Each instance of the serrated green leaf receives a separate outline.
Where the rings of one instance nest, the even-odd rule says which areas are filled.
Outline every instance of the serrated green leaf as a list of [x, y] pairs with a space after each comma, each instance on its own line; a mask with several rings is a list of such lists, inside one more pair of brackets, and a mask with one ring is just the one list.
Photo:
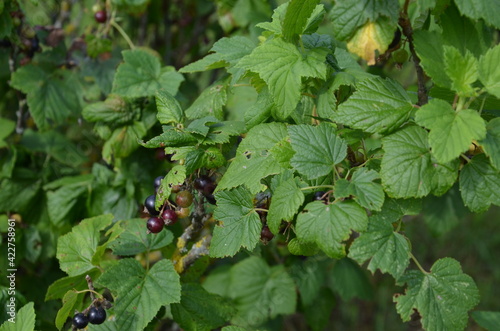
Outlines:
[[427, 138], [432, 149], [432, 153], [440, 163], [446, 163], [458, 157], [461, 153], [466, 151], [473, 140], [479, 140], [484, 138], [486, 134], [485, 122], [475, 110], [465, 109], [456, 112], [447, 101], [437, 99], [433, 99], [417, 111], [415, 119], [417, 123], [431, 130]]
[[475, 95], [475, 91], [472, 85], [478, 78], [478, 66], [476, 58], [468, 50], [463, 57], [459, 50], [451, 46], [444, 46], [444, 55], [445, 71], [451, 80], [451, 87], [459, 96], [470, 97]]
[[414, 126], [410, 126], [382, 139], [382, 142], [385, 154], [382, 160], [381, 171], [382, 184], [385, 188], [386, 193], [392, 197], [399, 198], [422, 197], [430, 193], [433, 187], [433, 183], [434, 167], [429, 149], [427, 133], [424, 129]]
[[474, 157], [462, 168], [459, 179], [460, 181], [460, 191], [465, 205], [473, 212], [482, 212], [487, 210], [491, 204], [500, 205], [500, 172], [494, 168], [492, 166], [486, 156], [481, 154]]
[[77, 301], [78, 295], [78, 293], [74, 290], [69, 290], [64, 296], [62, 300], [63, 305], [59, 310], [56, 317], [55, 322], [55, 326], [60, 330], [63, 328], [64, 324], [69, 316], [74, 314], [73, 313], [74, 307]]
[[0, 119], [0, 148], [7, 146], [6, 142], [3, 140], [7, 137], [13, 132], [16, 126], [16, 122], [7, 119], [1, 118]]
[[170, 127], [160, 135], [146, 142], [141, 142], [140, 144], [145, 147], [149, 148], [170, 147], [176, 147], [180, 146], [193, 145], [197, 143], [199, 140], [190, 133]]
[[425, 222], [432, 233], [437, 236], [440, 236], [447, 233], [452, 229], [458, 225], [460, 220], [461, 220], [467, 215], [467, 211], [463, 204], [458, 188], [458, 186], [455, 186], [444, 195], [440, 197], [430, 196], [426, 197], [423, 202], [423, 208], [422, 212]]
[[343, 300], [348, 301], [355, 297], [366, 300], [371, 300], [373, 296], [373, 290], [369, 280], [365, 271], [358, 266], [355, 262], [348, 258], [343, 258], [334, 264], [329, 280], [331, 288], [340, 295]]
[[27, 102], [29, 107], [30, 113], [38, 128], [42, 130], [47, 130], [53, 124], [63, 124], [69, 115], [78, 115], [81, 109], [81, 87], [77, 79], [76, 74], [64, 69], [50, 70], [30, 64], [19, 68], [13, 75], [10, 83], [14, 88], [18, 89], [27, 94]]
[[376, 211], [380, 211], [384, 202], [385, 196], [381, 185], [372, 181], [380, 178], [379, 174], [375, 171], [364, 168], [361, 168], [354, 172], [350, 181], [343, 179], [337, 180], [335, 188], [335, 198], [354, 196], [354, 200], [367, 209]]
[[85, 107], [82, 112], [82, 116], [88, 121], [93, 122], [105, 122], [113, 125], [117, 125], [124, 124], [131, 121], [134, 117], [134, 112], [131, 111], [130, 107], [124, 99], [119, 96], [115, 95], [111, 95], [103, 102], [99, 102], [90, 104]]
[[500, 3], [495, 1], [483, 0], [456, 0], [455, 2], [462, 15], [475, 19], [484, 19], [487, 24], [500, 28]]
[[139, 262], [134, 259], [121, 259], [117, 264], [108, 269], [103, 275], [96, 280], [96, 283], [109, 289], [116, 294], [114, 309], [116, 313], [116, 325], [118, 330], [142, 330], [154, 317], [162, 306], [180, 302], [181, 296], [181, 286], [179, 280], [179, 276], [175, 270], [171, 261], [164, 259], [157, 262], [148, 270], [144, 269]]
[[377, 268], [384, 273], [389, 273], [397, 280], [405, 271], [409, 264], [410, 254], [410, 245], [406, 238], [402, 235], [394, 231], [392, 223], [385, 220], [377, 214], [376, 216], [372, 216], [369, 221], [368, 230], [360, 235], [353, 243], [349, 250], [349, 257], [361, 264], [370, 259], [367, 268], [374, 274]]
[[410, 320], [415, 308], [420, 313], [422, 325], [425, 330], [434, 331], [447, 329], [460, 330], [465, 328], [468, 320], [467, 311], [474, 307], [479, 301], [479, 292], [474, 282], [470, 276], [463, 274], [459, 262], [451, 258], [444, 258], [435, 262], [431, 269], [430, 273], [425, 274], [419, 271], [412, 270], [406, 273], [400, 280], [401, 284], [407, 283], [408, 287], [404, 295], [398, 295], [394, 297], [397, 311], [405, 322]]
[[125, 62], [118, 66], [113, 83], [113, 92], [124, 97], [133, 98], [152, 96], [159, 90], [163, 89], [172, 95], [176, 94], [181, 83], [184, 79], [182, 75], [176, 72], [172, 66], [161, 67], [160, 59], [149, 51], [135, 49], [137, 50], [128, 50], [121, 52]]
[[486, 311], [473, 311], [471, 314], [472, 318], [475, 320], [478, 325], [484, 328], [489, 331], [495, 331], [498, 326], [499, 324], [500, 326], [500, 312]]
[[159, 90], [155, 96], [156, 104], [158, 112], [157, 115], [158, 121], [162, 124], [168, 124], [172, 123], [176, 124], [179, 123], [183, 123], [184, 117], [184, 113], [180, 105], [176, 99], [168, 92], [163, 90]]
[[253, 202], [253, 196], [245, 187], [240, 187], [227, 191], [220, 191], [216, 194], [217, 206], [214, 212], [213, 217], [221, 223], [214, 228], [213, 236], [210, 247], [210, 256], [215, 257], [233, 256], [243, 247], [251, 250], [256, 246], [259, 241], [261, 228], [262, 226], [259, 216], [254, 209]]
[[10, 322], [6, 320], [0, 327], [0, 331], [35, 331], [35, 317], [34, 302], [29, 302], [20, 309], [16, 314], [15, 319], [15, 323]]
[[228, 76], [215, 82], [204, 90], [188, 109], [185, 110], [186, 117], [189, 119], [197, 119], [209, 116], [213, 116], [222, 121], [224, 116], [223, 112], [223, 108], [226, 103], [230, 80]]
[[120, 226], [124, 231], [119, 234], [120, 235], [108, 244], [108, 248], [112, 250], [114, 255], [125, 256], [134, 255], [153, 250], [160, 249], [170, 244], [173, 240], [173, 234], [168, 230], [164, 230], [157, 234], [147, 234], [146, 223], [144, 219], [138, 218], [133, 219], [120, 222]]
[[438, 197], [444, 194], [454, 185], [457, 180], [458, 176], [458, 172], [460, 165], [460, 161], [458, 158], [450, 162], [443, 164], [438, 163], [433, 157], [432, 160], [434, 168], [434, 172], [431, 183], [432, 185], [432, 194]]
[[57, 251], [56, 257], [59, 260], [60, 268], [70, 276], [74, 276], [79, 275], [96, 267], [91, 262], [100, 240], [100, 232], [111, 224], [113, 219], [113, 215], [108, 214], [86, 219], [82, 221], [78, 225], [73, 227], [71, 232], [58, 238]]
[[277, 114], [280, 119], [286, 119], [296, 107], [300, 99], [301, 95], [302, 77], [312, 77], [326, 79], [326, 66], [325, 62], [327, 50], [320, 48], [311, 50], [305, 55], [300, 52], [295, 45], [277, 38], [269, 41], [254, 49], [252, 53], [241, 59], [237, 66], [257, 73], [267, 84], [270, 92], [275, 98], [274, 102], [277, 108]]
[[290, 136], [292, 148], [294, 149], [295, 153], [290, 162], [293, 167], [310, 179], [318, 178], [333, 172], [335, 165], [343, 161], [347, 154], [347, 146], [346, 142], [335, 134], [335, 130], [331, 125], [323, 124], [315, 127], [310, 125], [303, 125], [289, 126], [288, 131]]
[[237, 121], [224, 121], [222, 122], [218, 122], [210, 125], [208, 134], [202, 142], [204, 144], [210, 145], [226, 143], [230, 141], [230, 137], [239, 135], [245, 132], [245, 126], [243, 122]]
[[247, 129], [251, 129], [255, 126], [264, 122], [271, 116], [274, 105], [273, 99], [269, 92], [267, 88], [259, 92], [256, 102], [253, 106], [246, 110], [244, 117], [245, 124]]
[[181, 299], [180, 303], [175, 303], [171, 305], [172, 314], [176, 322], [186, 331], [209, 331], [222, 326], [229, 321], [236, 311], [233, 305], [227, 300], [218, 295], [207, 292], [201, 285], [193, 283], [182, 284]]
[[284, 220], [289, 222], [298, 211], [304, 200], [304, 195], [297, 183], [296, 178], [292, 178], [281, 183], [274, 191], [272, 197], [267, 218], [268, 226], [272, 233], [277, 234], [279, 231], [281, 221]]
[[345, 245], [343, 242], [348, 239], [352, 231], [365, 231], [368, 224], [368, 219], [365, 210], [356, 203], [348, 201], [327, 205], [320, 201], [316, 201], [306, 205], [304, 213], [298, 214], [296, 228], [297, 238], [302, 241], [315, 243], [329, 256], [333, 258], [341, 258], [345, 256]]
[[134, 121], [131, 125], [127, 125], [114, 130], [111, 136], [105, 143], [103, 147], [103, 159], [111, 165], [116, 158], [124, 158], [128, 156], [139, 147], [138, 142], [141, 139], [146, 135], [147, 129], [142, 121]]
[[238, 312], [237, 316], [232, 320], [239, 324], [248, 325], [254, 327], [258, 326], [269, 318], [274, 318], [279, 315], [291, 314], [295, 311], [297, 296], [293, 280], [287, 273], [282, 265], [269, 267], [263, 259], [254, 256], [246, 259], [238, 263], [231, 268], [231, 274], [229, 287], [231, 297], [234, 301]]
[[270, 123], [256, 126], [249, 131], [238, 147], [235, 158], [218, 184], [217, 190], [222, 190], [243, 185], [245, 185], [252, 193], [256, 193], [262, 190], [263, 186], [260, 182], [261, 179], [270, 175], [281, 173], [284, 169], [277, 161], [270, 152], [271, 149], [281, 142], [288, 134], [285, 125], [280, 123]]
[[489, 156], [491, 164], [498, 170], [500, 170], [500, 148], [499, 150], [500, 142], [500, 118], [493, 118], [486, 126], [486, 137], [479, 142], [483, 148], [487, 156]]
[[288, 248], [291, 254], [295, 255], [310, 256], [316, 255], [319, 251], [319, 249], [316, 244], [312, 243], [301, 242], [298, 238], [293, 238], [288, 244]]
[[156, 195], [156, 199], [155, 206], [156, 210], [160, 210], [161, 208], [169, 197], [171, 193], [171, 190], [174, 185], [182, 185], [186, 178], [186, 170], [185, 166], [178, 164], [171, 168], [171, 169], [164, 178], [161, 182], [161, 184], [157, 191]]
[[283, 23], [283, 35], [286, 40], [293, 40], [294, 36], [301, 34], [303, 31], [309, 18], [319, 2], [319, 0], [292, 0], [289, 4], [287, 9]]
[[410, 113], [413, 109], [413, 105], [408, 95], [398, 83], [392, 80], [375, 77], [358, 83], [356, 92], [345, 102], [340, 104], [334, 116], [335, 120], [356, 129], [361, 129], [367, 132], [374, 133], [385, 133], [394, 131], [402, 125], [409, 117]]
[[434, 81], [438, 85], [447, 88], [451, 88], [451, 81], [445, 71], [445, 64], [443, 48], [443, 43], [441, 35], [434, 31], [416, 30], [413, 36], [416, 52], [421, 61], [421, 65], [425, 71]]
[[83, 274], [71, 277], [67, 276], [57, 280], [48, 287], [45, 297], [45, 301], [53, 300], [58, 299], [62, 299], [67, 292], [74, 289], [78, 291], [88, 289], [88, 284], [85, 278], [85, 275], [88, 275], [93, 279], [97, 279], [97, 277], [102, 273], [96, 268], [95, 268]]
[[493, 48], [489, 49], [484, 55], [480, 57], [478, 69], [479, 69], [479, 79], [484, 85], [487, 91], [498, 98], [500, 98], [500, 68], [497, 63], [500, 63], [500, 45], [498, 45]]

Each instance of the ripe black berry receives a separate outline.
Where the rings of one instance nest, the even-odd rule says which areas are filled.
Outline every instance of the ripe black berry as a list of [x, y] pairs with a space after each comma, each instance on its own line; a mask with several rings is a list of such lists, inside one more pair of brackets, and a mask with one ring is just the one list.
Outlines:
[[203, 175], [194, 180], [194, 188], [201, 192], [206, 196], [212, 194], [216, 187], [211, 178], [207, 176]]
[[153, 186], [154, 184], [155, 191], [161, 184], [161, 182], [164, 177], [165, 176], [159, 176], [155, 178], [154, 181]]
[[164, 224], [163, 220], [157, 217], [151, 217], [153, 218], [149, 218], [147, 222], [147, 229], [152, 233], [157, 233], [161, 232], [164, 226]]
[[170, 209], [165, 209], [162, 213], [162, 215], [161, 216], [164, 221], [164, 224], [167, 225], [172, 225], [176, 223], [178, 218], [178, 216], [176, 212], [174, 210]]
[[107, 19], [107, 15], [106, 11], [102, 10], [98, 11], [94, 15], [96, 22], [101, 23], [105, 23]]
[[269, 242], [271, 240], [274, 238], [274, 234], [272, 233], [267, 225], [262, 226], [261, 235], [260, 239], [265, 243]]
[[89, 311], [88, 315], [88, 319], [91, 324], [102, 324], [106, 319], [106, 312], [103, 307], [97, 307], [99, 308], [92, 307]]
[[189, 191], [183, 190], [185, 191], [180, 191], [176, 196], [176, 204], [181, 207], [186, 208], [190, 206], [192, 204], [193, 200], [193, 196]]
[[206, 200], [211, 204], [214, 205], [216, 204], [216, 200], [213, 194], [208, 194], [210, 195], [205, 195]]
[[316, 201], [323, 200], [326, 204], [328, 201], [328, 197], [324, 195], [327, 193], [324, 191], [318, 191], [314, 193], [314, 198], [312, 199]]
[[158, 216], [159, 214], [159, 210], [158, 212], [155, 208], [156, 195], [152, 195], [147, 197], [144, 203], [144, 205], [148, 211], [151, 216]]
[[84, 328], [88, 325], [89, 321], [88, 317], [82, 313], [77, 313], [79, 314], [74, 315], [72, 322], [73, 325], [78, 329], [82, 329]]

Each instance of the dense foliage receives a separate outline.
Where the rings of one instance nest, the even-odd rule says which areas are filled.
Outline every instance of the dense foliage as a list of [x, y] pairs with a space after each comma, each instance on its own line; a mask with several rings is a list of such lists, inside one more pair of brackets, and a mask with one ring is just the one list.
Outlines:
[[7, 0], [0, 3], [0, 226], [2, 250], [1, 271], [15, 270], [15, 292], [8, 277], [1, 276], [1, 303], [16, 302], [15, 325], [8, 309], [1, 311], [0, 330], [68, 329], [109, 330], [206, 330], [357, 329], [400, 330], [421, 327], [426, 330], [462, 330], [470, 326], [496, 330], [500, 319], [498, 298], [499, 265], [495, 265], [500, 242], [498, 223], [500, 193], [500, 3], [495, 0], [279, 0], [134, 0]]

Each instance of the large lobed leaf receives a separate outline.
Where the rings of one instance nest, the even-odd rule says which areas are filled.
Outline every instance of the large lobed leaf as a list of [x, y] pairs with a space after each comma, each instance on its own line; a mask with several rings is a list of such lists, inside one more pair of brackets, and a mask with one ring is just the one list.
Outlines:
[[335, 197], [338, 198], [342, 197], [346, 198], [352, 195], [355, 201], [359, 203], [361, 206], [370, 210], [380, 211], [384, 202], [385, 196], [382, 186], [374, 181], [380, 178], [379, 174], [375, 171], [364, 168], [361, 168], [354, 172], [350, 180], [340, 179], [335, 183]]
[[271, 231], [276, 234], [279, 232], [279, 228], [282, 220], [290, 221], [297, 212], [304, 201], [304, 195], [299, 186], [296, 178], [290, 178], [290, 179], [282, 181], [274, 191], [269, 208], [267, 219], [267, 223]]

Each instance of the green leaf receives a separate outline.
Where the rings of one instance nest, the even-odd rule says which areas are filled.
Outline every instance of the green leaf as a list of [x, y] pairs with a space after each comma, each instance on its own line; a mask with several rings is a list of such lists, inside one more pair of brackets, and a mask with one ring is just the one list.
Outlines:
[[314, 331], [322, 331], [326, 329], [330, 320], [330, 316], [335, 306], [335, 297], [331, 290], [327, 288], [323, 288], [320, 295], [315, 299], [314, 303], [304, 307], [304, 311], [308, 325]]
[[459, 179], [461, 195], [465, 205], [473, 212], [482, 212], [487, 210], [491, 204], [500, 205], [500, 172], [494, 168], [492, 166], [485, 155], [481, 154], [473, 157], [461, 170]]
[[290, 222], [295, 214], [297, 213], [300, 207], [304, 202], [304, 195], [299, 186], [295, 178], [291, 178], [280, 183], [273, 193], [267, 217], [268, 226], [272, 233], [277, 234], [279, 230], [282, 219], [283, 220]]
[[0, 148], [6, 147], [8, 145], [7, 144], [4, 140], [13, 132], [16, 126], [16, 122], [7, 119], [1, 118], [0, 119]]
[[444, 235], [459, 224], [460, 220], [467, 216], [467, 211], [463, 204], [458, 188], [458, 186], [455, 186], [444, 195], [440, 197], [436, 197], [431, 195], [424, 199], [422, 214], [428, 227], [434, 235], [439, 236]]
[[116, 313], [116, 325], [118, 330], [142, 330], [154, 318], [161, 307], [173, 303], [180, 302], [181, 296], [181, 288], [179, 280], [179, 276], [175, 270], [170, 260], [164, 259], [157, 262], [148, 270], [144, 269], [139, 262], [130, 258], [121, 260], [106, 271], [102, 276], [97, 279], [96, 283], [109, 289], [116, 294], [114, 309]]
[[160, 249], [172, 243], [173, 239], [173, 235], [169, 230], [164, 230], [157, 234], [153, 235], [147, 233], [146, 223], [144, 219], [137, 218], [120, 222], [120, 227], [125, 230], [113, 241], [108, 244], [108, 248], [112, 250], [114, 255], [125, 256], [134, 255], [153, 250]]
[[433, 184], [434, 167], [429, 150], [427, 132], [422, 128], [415, 126], [410, 126], [382, 139], [382, 142], [385, 154], [382, 160], [381, 171], [382, 184], [387, 194], [392, 197], [398, 198], [423, 197], [431, 192]]
[[217, 190], [222, 190], [243, 185], [245, 185], [252, 193], [256, 193], [262, 190], [263, 186], [260, 182], [261, 179], [270, 175], [281, 173], [284, 169], [277, 161], [270, 152], [276, 145], [281, 144], [283, 139], [288, 135], [285, 124], [279, 123], [270, 123], [256, 126], [249, 131], [238, 147], [235, 158], [232, 162], [217, 186]]
[[356, 129], [361, 129], [367, 132], [374, 133], [385, 133], [394, 131], [402, 125], [409, 117], [410, 113], [413, 109], [413, 105], [408, 95], [398, 83], [392, 80], [377, 77], [365, 80], [357, 84], [357, 91], [345, 102], [340, 104], [334, 116], [335, 120]]
[[333, 172], [335, 165], [343, 161], [347, 154], [347, 146], [346, 142], [335, 134], [335, 130], [330, 124], [323, 124], [318, 126], [302, 125], [290, 126], [288, 129], [290, 136], [292, 147], [295, 153], [291, 160], [291, 165], [301, 173], [310, 179], [318, 178]]
[[134, 98], [150, 96], [154, 96], [158, 90], [163, 89], [172, 95], [176, 95], [181, 82], [185, 80], [182, 75], [176, 72], [172, 66], [161, 67], [159, 58], [149, 51], [141, 50], [127, 50], [122, 52], [123, 57], [125, 62], [119, 65], [113, 82], [113, 92], [123, 97]]
[[301, 97], [302, 77], [326, 78], [326, 66], [325, 62], [327, 50], [320, 48], [310, 50], [306, 55], [301, 53], [295, 45], [277, 38], [266, 42], [258, 47], [250, 54], [241, 59], [237, 66], [257, 73], [267, 84], [270, 92], [275, 99], [274, 102], [277, 107], [277, 115], [279, 119], [285, 119], [290, 115], [297, 105]]
[[368, 219], [365, 210], [356, 203], [349, 201], [345, 201], [325, 206], [324, 202], [316, 201], [306, 205], [303, 213], [299, 214], [297, 218], [296, 231], [298, 239], [305, 242], [315, 243], [329, 256], [333, 258], [341, 258], [345, 256], [345, 245], [344, 241], [348, 239], [352, 231], [362, 231], [366, 230], [368, 223]]
[[155, 208], [159, 211], [170, 196], [172, 187], [176, 185], [182, 185], [186, 178], [186, 170], [185, 166], [179, 164], [172, 167], [172, 168], [161, 182], [161, 184], [157, 191], [156, 196]]
[[373, 290], [369, 280], [365, 271], [358, 266], [355, 262], [348, 258], [344, 258], [336, 262], [332, 270], [329, 281], [331, 286], [341, 297], [344, 301], [348, 301], [355, 297], [366, 300], [372, 300], [373, 296]]
[[114, 160], [118, 158], [124, 158], [128, 156], [139, 147], [137, 142], [145, 136], [147, 132], [147, 130], [143, 122], [135, 121], [130, 125], [121, 127], [114, 130], [111, 136], [105, 143], [103, 147], [103, 159], [110, 164], [114, 163]]
[[350, 181], [343, 179], [337, 180], [335, 188], [335, 198], [354, 196], [354, 200], [360, 204], [361, 206], [374, 211], [380, 211], [384, 202], [385, 196], [381, 185], [372, 181], [380, 178], [379, 174], [375, 171], [364, 168], [361, 168], [354, 172]]
[[193, 145], [197, 143], [198, 139], [196, 138], [190, 133], [178, 130], [172, 127], [168, 127], [161, 135], [157, 136], [146, 142], [141, 142], [140, 144], [145, 147], [149, 148], [170, 147], [176, 147], [180, 146]]
[[34, 302], [30, 302], [25, 305], [17, 312], [13, 323], [7, 320], [0, 327], [0, 331], [35, 331], [35, 317]]
[[74, 289], [78, 291], [88, 289], [88, 284], [85, 278], [85, 275], [89, 275], [92, 279], [96, 279], [102, 273], [96, 268], [95, 268], [83, 274], [71, 277], [67, 276], [57, 280], [48, 287], [45, 297], [45, 301], [53, 300], [58, 299], [62, 299], [67, 292]]
[[87, 53], [91, 58], [95, 58], [101, 54], [104, 53], [113, 51], [112, 50], [112, 41], [109, 39], [96, 37], [96, 36], [92, 34], [89, 34], [85, 35], [85, 41], [86, 45]]
[[182, 109], [177, 100], [169, 93], [163, 90], [159, 90], [156, 94], [155, 97], [157, 109], [158, 110], [157, 117], [161, 124], [168, 124], [172, 123], [176, 124], [179, 123], [183, 123], [184, 118], [184, 114]]
[[231, 273], [229, 286], [231, 298], [233, 299], [238, 310], [238, 314], [233, 320], [241, 323], [234, 323], [256, 327], [265, 321], [269, 318], [274, 318], [281, 314], [285, 315], [293, 313], [296, 307], [297, 294], [293, 280], [284, 269], [283, 265], [269, 267], [263, 259], [254, 256], [246, 259], [238, 263], [231, 268]]
[[78, 297], [78, 293], [74, 290], [69, 290], [64, 296], [62, 300], [63, 306], [59, 310], [56, 317], [55, 322], [55, 326], [60, 330], [63, 328], [64, 324], [68, 318], [68, 317], [73, 315], [75, 305], [77, 301]]
[[475, 320], [478, 325], [484, 328], [489, 331], [495, 331], [498, 327], [499, 324], [500, 326], [500, 312], [486, 311], [473, 311], [471, 314], [472, 318]]
[[483, 148], [487, 156], [489, 156], [491, 164], [498, 170], [500, 170], [500, 151], [498, 147], [500, 144], [500, 118], [493, 118], [486, 126], [486, 137], [479, 142]]
[[368, 230], [360, 235], [352, 244], [349, 250], [349, 257], [361, 264], [370, 259], [367, 269], [374, 273], [378, 269], [384, 273], [390, 273], [396, 280], [401, 276], [409, 265], [410, 253], [410, 245], [407, 239], [402, 235], [397, 232], [395, 232], [391, 222], [388, 222], [378, 215], [370, 217]]
[[463, 274], [459, 262], [451, 258], [444, 258], [435, 262], [431, 269], [431, 272], [425, 274], [419, 271], [412, 270], [408, 272], [399, 280], [401, 284], [407, 283], [408, 287], [405, 294], [395, 295], [394, 300], [396, 303], [396, 309], [401, 316], [404, 322], [409, 321], [415, 309], [420, 313], [422, 325], [424, 329], [429, 331], [449, 329], [456, 330], [460, 330], [465, 329], [468, 320], [467, 311], [479, 303], [479, 292], [474, 282], [470, 276]]
[[484, 85], [487, 91], [498, 98], [500, 98], [500, 69], [497, 64], [500, 63], [500, 45], [498, 45], [493, 48], [489, 49], [484, 55], [480, 57], [478, 69], [479, 69], [479, 79]]
[[183, 330], [190, 331], [210, 331], [226, 324], [236, 312], [234, 306], [227, 300], [218, 295], [207, 292], [201, 285], [193, 283], [182, 284], [181, 299], [180, 303], [175, 303], [171, 305], [172, 314], [175, 320]]
[[244, 118], [245, 124], [247, 129], [251, 129], [255, 126], [264, 122], [271, 116], [274, 105], [273, 99], [269, 92], [267, 88], [260, 92], [254, 105], [245, 111]]
[[288, 6], [285, 17], [283, 23], [283, 35], [285, 39], [291, 41], [297, 35], [302, 34], [309, 18], [318, 4], [320, 0], [291, 0]]
[[131, 121], [134, 117], [134, 112], [130, 108], [130, 107], [124, 99], [116, 95], [111, 95], [103, 102], [99, 102], [90, 104], [85, 107], [82, 112], [83, 117], [88, 121], [93, 122], [105, 122], [114, 125], [118, 125], [127, 123]]
[[428, 136], [429, 144], [432, 149], [432, 153], [440, 163], [446, 163], [458, 157], [461, 153], [466, 151], [473, 140], [479, 140], [484, 138], [486, 134], [485, 122], [475, 110], [465, 109], [459, 111], [455, 111], [450, 104], [445, 101], [438, 99], [433, 99], [416, 111], [415, 121], [419, 124], [431, 130]]
[[494, 1], [484, 0], [456, 0], [455, 2], [462, 15], [469, 17], [473, 19], [483, 19], [488, 24], [500, 29], [500, 3]]
[[186, 109], [185, 113], [188, 119], [196, 119], [208, 116], [213, 116], [222, 121], [224, 116], [223, 108], [227, 100], [227, 94], [230, 82], [229, 77], [226, 77], [218, 80], [204, 90], [188, 109]]
[[421, 65], [425, 71], [434, 81], [437, 85], [448, 88], [451, 88], [451, 81], [445, 71], [445, 64], [443, 47], [443, 43], [441, 35], [434, 31], [416, 30], [413, 36], [416, 52], [421, 61]]
[[289, 272], [297, 285], [300, 295], [301, 302], [304, 307], [313, 304], [315, 300], [322, 296], [323, 293], [319, 293], [321, 288], [325, 282], [327, 270], [331, 267], [330, 262], [324, 263], [325, 259], [315, 259], [300, 260], [296, 260], [289, 269]]
[[100, 232], [111, 224], [114, 216], [109, 214], [86, 219], [76, 226], [73, 227], [71, 232], [63, 236], [59, 237], [57, 247], [57, 252], [56, 256], [60, 264], [60, 268], [70, 276], [74, 276], [79, 275], [96, 267], [92, 263], [92, 259], [95, 253], [100, 240]]
[[450, 46], [444, 46], [444, 53], [445, 71], [451, 80], [451, 88], [458, 93], [459, 96], [468, 97], [474, 96], [476, 94], [472, 85], [478, 78], [478, 66], [476, 58], [468, 50], [463, 57], [457, 48]]
[[213, 236], [210, 247], [210, 256], [215, 257], [233, 256], [243, 247], [251, 250], [256, 246], [260, 239], [261, 223], [259, 216], [254, 210], [253, 201], [253, 196], [245, 187], [240, 187], [227, 191], [220, 191], [216, 194], [217, 206], [214, 212], [213, 217], [221, 223], [214, 228]]
[[68, 116], [73, 115], [77, 115], [81, 109], [81, 88], [76, 76], [76, 74], [64, 69], [50, 70], [30, 64], [19, 68], [13, 75], [10, 82], [13, 87], [27, 94], [27, 102], [29, 107], [30, 113], [39, 129], [43, 130], [47, 130], [51, 124], [63, 124]]

